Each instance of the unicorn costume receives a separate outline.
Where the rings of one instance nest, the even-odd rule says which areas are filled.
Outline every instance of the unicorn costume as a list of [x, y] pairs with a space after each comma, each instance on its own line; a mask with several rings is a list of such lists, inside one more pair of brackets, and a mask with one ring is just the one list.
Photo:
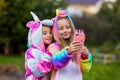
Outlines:
[[[78, 62], [79, 61], [77, 65], [76, 63], [72, 61], [72, 59], [67, 63], [69, 64], [67, 64], [59, 69], [60, 68], [54, 68], [52, 73], [51, 80], [82, 80], [82, 72], [86, 72], [90, 70], [92, 63], [92, 56], [89, 52], [88, 57], [87, 59], [83, 59], [82, 60], [81, 55], [80, 53], [77, 57], [78, 60], [79, 58]], [[57, 15], [54, 20], [54, 25], [53, 27], [54, 39], [57, 41], [55, 42], [51, 44], [50, 43], [49, 50], [50, 52], [52, 49], [53, 48], [57, 50], [57, 52], [53, 53], [53, 55], [56, 54], [56, 55], [58, 54], [62, 54], [64, 50], [65, 51], [67, 52], [67, 47], [63, 48], [65, 49], [60, 50], [59, 44], [56, 42], [59, 41], [58, 29], [57, 24], [59, 16], [60, 17], [67, 17], [70, 21], [72, 24], [74, 26], [72, 21], [70, 17], [66, 12], [67, 11], [61, 10], [62, 11], [56, 10]], [[53, 63], [55, 63], [54, 61]]]
[[[29, 28], [30, 28], [28, 36], [28, 45], [27, 43], [28, 48], [25, 54], [25, 70], [26, 68], [25, 80], [50, 80], [47, 77], [48, 73], [50, 72], [52, 68], [60, 68], [68, 63], [70, 59], [73, 56], [70, 56], [65, 53], [56, 55], [53, 55], [47, 50], [49, 49], [45, 49], [45, 46], [43, 42], [42, 35], [42, 27], [43, 25], [49, 27], [53, 25], [53, 21], [51, 20], [46, 20], [40, 21], [38, 17], [32, 12], [31, 13], [35, 21], [29, 21], [26, 26]], [[57, 63], [52, 63], [56, 61], [57, 61]], [[51, 57], [53, 56], [53, 58]], [[58, 57], [59, 55], [59, 59]]]

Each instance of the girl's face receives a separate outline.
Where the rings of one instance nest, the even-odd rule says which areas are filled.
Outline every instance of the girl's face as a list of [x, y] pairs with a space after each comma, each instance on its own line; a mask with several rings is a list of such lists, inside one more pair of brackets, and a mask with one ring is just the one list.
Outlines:
[[71, 27], [68, 21], [66, 20], [68, 19], [63, 19], [65, 18], [58, 20], [58, 30], [59, 34], [63, 39], [67, 39], [70, 38], [71, 33], [72, 31], [71, 32]]
[[43, 25], [42, 31], [42, 35], [44, 44], [50, 44], [52, 41], [52, 31], [50, 27], [44, 27]]

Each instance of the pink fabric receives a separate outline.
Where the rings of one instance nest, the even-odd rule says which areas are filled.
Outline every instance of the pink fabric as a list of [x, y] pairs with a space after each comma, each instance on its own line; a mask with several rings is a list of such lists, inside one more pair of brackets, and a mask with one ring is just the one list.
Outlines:
[[29, 29], [30, 27], [28, 38], [28, 43], [29, 47], [26, 52], [25, 55], [25, 70], [26, 68], [25, 80], [44, 80], [44, 78], [47, 74], [48, 73], [50, 72], [51, 68], [51, 58], [50, 54], [52, 54], [46, 50], [45, 51], [45, 46], [43, 42], [42, 35], [42, 23], [40, 23], [40, 21], [38, 17], [32, 12], [32, 15], [35, 21], [29, 21], [26, 25]]

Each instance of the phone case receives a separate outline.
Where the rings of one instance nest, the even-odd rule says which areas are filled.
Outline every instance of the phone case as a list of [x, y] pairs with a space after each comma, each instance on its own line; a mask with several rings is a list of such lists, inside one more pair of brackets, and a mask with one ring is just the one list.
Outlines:
[[76, 30], [74, 36], [73, 40], [77, 42], [84, 43], [85, 41], [85, 35], [84, 30]]

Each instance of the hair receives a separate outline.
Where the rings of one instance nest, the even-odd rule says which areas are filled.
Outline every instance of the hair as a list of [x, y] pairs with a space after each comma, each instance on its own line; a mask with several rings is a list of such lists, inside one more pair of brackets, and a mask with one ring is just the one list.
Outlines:
[[[58, 21], [62, 19], [66, 19], [70, 25], [71, 29], [71, 33], [70, 38], [66, 39], [63, 39], [62, 36], [61, 37], [58, 33], [59, 39], [58, 43], [60, 47], [60, 51], [61, 50], [67, 46], [69, 46], [73, 39], [74, 33], [75, 32], [74, 25], [72, 25], [71, 21], [66, 17], [58, 17]], [[72, 61], [78, 64], [77, 54], [74, 54], [74, 58], [73, 56]]]
[[67, 17], [58, 17], [58, 21], [62, 19], [66, 19], [70, 25], [71, 29], [71, 33], [70, 38], [66, 39], [63, 39], [58, 33], [59, 39], [58, 43], [60, 47], [60, 50], [67, 46], [69, 46], [71, 41], [73, 40], [74, 30], [74, 28], [72, 27], [74, 27], [71, 23]]

